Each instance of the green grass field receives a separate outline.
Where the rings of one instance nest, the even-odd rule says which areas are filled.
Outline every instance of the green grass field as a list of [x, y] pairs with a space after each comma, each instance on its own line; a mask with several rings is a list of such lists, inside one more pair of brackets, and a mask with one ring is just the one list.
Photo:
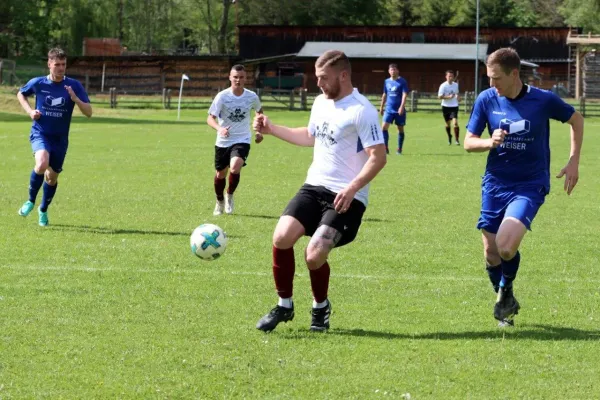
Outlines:
[[[295, 290], [296, 318], [267, 335], [255, 329], [256, 321], [277, 302], [271, 274], [271, 236], [280, 212], [303, 182], [312, 157], [311, 149], [298, 148], [268, 136], [261, 145], [254, 145], [236, 196], [236, 215], [213, 217], [213, 149], [215, 134], [204, 123], [206, 112], [184, 110], [178, 123], [175, 111], [101, 109], [93, 119], [73, 118], [70, 147], [56, 197], [49, 211], [51, 227], [38, 228], [36, 212], [25, 220], [16, 213], [27, 196], [28, 178], [33, 165], [28, 137], [30, 122], [10, 97], [0, 98], [0, 224], [0, 399], [24, 398], [375, 399], [600, 399], [600, 291], [599, 266], [600, 120], [588, 119], [578, 187], [570, 198], [562, 192], [562, 183], [557, 180], [522, 247], [522, 264], [514, 290], [522, 306], [514, 329], [498, 329], [492, 315], [495, 297], [485, 274], [480, 235], [475, 226], [479, 212], [480, 179], [485, 163], [485, 154], [468, 154], [460, 147], [447, 145], [440, 114], [409, 114], [404, 156], [390, 155], [387, 166], [372, 184], [370, 202], [357, 241], [332, 253], [330, 297], [333, 304], [332, 327], [326, 335], [309, 333], [311, 295], [307, 270], [298, 262]], [[189, 250], [189, 233], [203, 222], [218, 223], [231, 237], [226, 254], [215, 262], [200, 261]], [[569, 140], [568, 127], [552, 124], [553, 175], [567, 162]], [[308, 113], [266, 112], [277, 122], [295, 126], [306, 124]], [[302, 260], [305, 238], [296, 247], [296, 260]]]

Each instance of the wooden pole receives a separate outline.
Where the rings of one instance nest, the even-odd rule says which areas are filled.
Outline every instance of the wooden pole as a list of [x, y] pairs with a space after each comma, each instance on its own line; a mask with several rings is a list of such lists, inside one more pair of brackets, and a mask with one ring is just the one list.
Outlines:
[[581, 71], [580, 46], [576, 44], [576, 64], [575, 85], [575, 98], [578, 99], [580, 98], [580, 91]]

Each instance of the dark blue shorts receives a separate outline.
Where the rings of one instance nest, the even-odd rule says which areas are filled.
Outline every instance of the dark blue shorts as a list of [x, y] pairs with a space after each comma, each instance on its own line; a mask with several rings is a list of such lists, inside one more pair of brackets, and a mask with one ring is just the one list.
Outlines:
[[406, 123], [406, 111], [401, 115], [398, 113], [390, 113], [386, 111], [383, 117], [383, 121], [386, 123], [393, 123], [398, 126], [404, 126]]
[[528, 230], [531, 230], [531, 224], [539, 209], [544, 202], [546, 194], [545, 187], [537, 187], [516, 188], [509, 190], [502, 188], [495, 188], [484, 185], [482, 188], [482, 201], [481, 214], [477, 225], [477, 229], [483, 229], [494, 234], [498, 232], [500, 225], [505, 218], [510, 217], [514, 218], [522, 222]]
[[66, 155], [68, 146], [68, 139], [62, 137], [46, 136], [35, 133], [30, 133], [30, 141], [34, 155], [37, 151], [44, 150], [48, 151], [50, 155], [49, 160], [49, 166], [57, 173], [61, 172]]

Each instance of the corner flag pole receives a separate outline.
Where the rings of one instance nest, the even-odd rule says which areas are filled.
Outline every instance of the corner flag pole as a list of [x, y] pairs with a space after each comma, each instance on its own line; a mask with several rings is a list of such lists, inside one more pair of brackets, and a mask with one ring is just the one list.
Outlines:
[[182, 74], [180, 89], [179, 93], [178, 108], [177, 120], [180, 120], [180, 111], [182, 94], [183, 86], [185, 80], [189, 80], [190, 79], [186, 74]]
[[475, 67], [475, 98], [479, 93], [479, 30], [480, 8], [480, 2], [481, 1], [477, 0], [476, 5], [476, 44]]

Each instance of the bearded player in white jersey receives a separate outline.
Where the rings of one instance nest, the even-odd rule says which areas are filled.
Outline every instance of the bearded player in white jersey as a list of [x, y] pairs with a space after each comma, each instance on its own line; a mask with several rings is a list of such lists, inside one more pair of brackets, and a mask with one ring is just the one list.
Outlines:
[[273, 124], [266, 115], [257, 115], [254, 120], [254, 129], [259, 132], [272, 135], [290, 143], [302, 146], [314, 146], [314, 157], [304, 184], [287, 206], [277, 224], [273, 237], [273, 273], [279, 300], [277, 306], [257, 322], [257, 329], [270, 333], [281, 322], [291, 321], [294, 316], [294, 306], [292, 300], [295, 265], [293, 245], [303, 236], [312, 236], [305, 251], [305, 261], [309, 271], [313, 296], [312, 319], [310, 329], [315, 332], [328, 330], [331, 307], [328, 297], [330, 267], [327, 261], [330, 251], [353, 241], [357, 234], [367, 205], [369, 183], [386, 164], [386, 150], [376, 108], [352, 86], [350, 62], [344, 52], [332, 50], [326, 52], [317, 59], [315, 66], [317, 82], [323, 93], [316, 98], [312, 107], [308, 127], [292, 128]]
[[[259, 98], [256, 93], [244, 88], [246, 77], [246, 72], [243, 65], [234, 65], [230, 72], [229, 79], [231, 83], [231, 87], [218, 93], [211, 105], [208, 112], [207, 124], [217, 131], [217, 138], [215, 146], [215, 165], [216, 173], [214, 179], [214, 186], [216, 197], [216, 203], [213, 215], [220, 215], [224, 212], [232, 215], [234, 208], [233, 195], [239, 183], [241, 170], [245, 166], [250, 150], [251, 132], [250, 127], [251, 109], [255, 110], [256, 114], [262, 113], [262, 108]], [[263, 140], [262, 134], [257, 132], [255, 138], [257, 144]], [[229, 169], [229, 185], [225, 194], [226, 178]]]

